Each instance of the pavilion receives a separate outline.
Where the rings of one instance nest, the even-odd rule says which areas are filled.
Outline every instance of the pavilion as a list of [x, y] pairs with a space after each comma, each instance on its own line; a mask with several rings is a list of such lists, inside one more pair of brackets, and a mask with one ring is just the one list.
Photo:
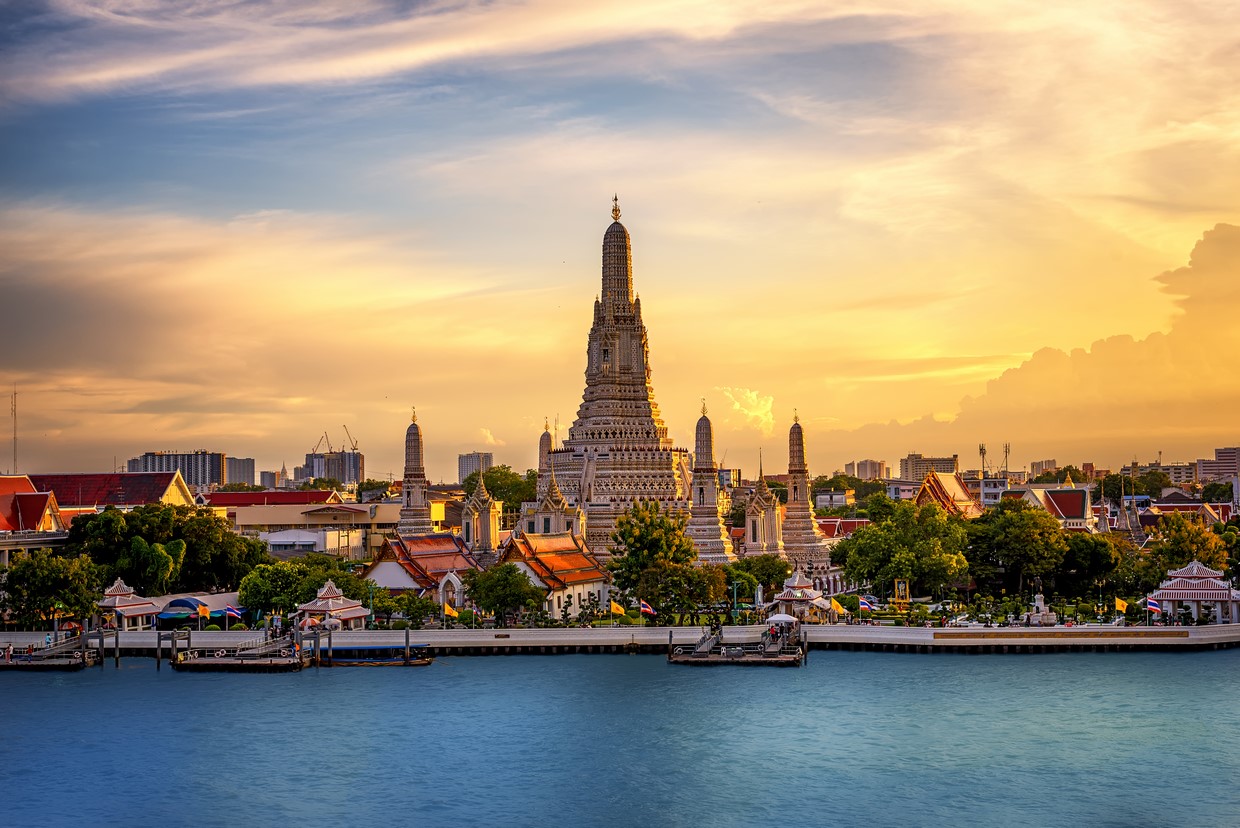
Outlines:
[[330, 578], [318, 591], [315, 599], [299, 606], [298, 611], [303, 617], [303, 622], [324, 624], [330, 621], [338, 621], [342, 629], [350, 630], [363, 629], [370, 611], [359, 602], [346, 597]]
[[1212, 604], [1215, 609], [1215, 623], [1240, 623], [1240, 590], [1235, 589], [1224, 579], [1223, 572], [1214, 570], [1195, 560], [1181, 569], [1168, 571], [1168, 578], [1148, 597], [1159, 602], [1167, 617], [1176, 618], [1178, 611], [1177, 604], [1189, 604], [1194, 621], [1200, 618], [1203, 604]]
[[831, 607], [829, 600], [824, 598], [822, 592], [814, 588], [814, 584], [798, 569], [784, 583], [784, 589], [774, 597], [770, 606], [775, 608], [776, 613], [784, 613], [803, 621], [811, 612], [818, 611], [827, 612]]
[[103, 616], [115, 620], [117, 629], [123, 631], [134, 631], [154, 628], [155, 617], [161, 610], [151, 599], [136, 595], [134, 589], [129, 587], [118, 577], [112, 586], [105, 590], [103, 599], [97, 602]]

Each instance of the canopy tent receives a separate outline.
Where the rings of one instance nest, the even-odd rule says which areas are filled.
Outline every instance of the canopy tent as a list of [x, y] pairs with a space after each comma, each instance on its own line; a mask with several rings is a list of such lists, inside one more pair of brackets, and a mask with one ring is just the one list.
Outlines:
[[766, 620], [772, 623], [794, 623], [798, 620], [789, 614], [783, 613], [778, 613], [768, 617]]

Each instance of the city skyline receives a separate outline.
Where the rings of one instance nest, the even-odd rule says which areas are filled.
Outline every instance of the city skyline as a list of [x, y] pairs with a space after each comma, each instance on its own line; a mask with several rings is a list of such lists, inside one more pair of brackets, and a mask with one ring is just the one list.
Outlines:
[[0, 285], [11, 309], [0, 332], [0, 383], [18, 389], [19, 471], [101, 470], [157, 447], [203, 448], [256, 459], [260, 470], [298, 464], [320, 433], [347, 423], [366, 455], [368, 477], [399, 476], [409, 406], [417, 405], [431, 479], [452, 480], [457, 455], [482, 449], [520, 470], [533, 467], [545, 417], [567, 430], [580, 403], [591, 302], [599, 289], [599, 246], [615, 191], [633, 239], [634, 279], [649, 327], [654, 391], [675, 444], [691, 449], [701, 398], [706, 398], [724, 466], [784, 468], [794, 409], [803, 423], [810, 469], [828, 473], [851, 460], [956, 453], [971, 468], [977, 443], [1013, 444], [1013, 467], [1047, 457], [1114, 468], [1138, 458], [1189, 461], [1240, 441], [1236, 314], [1240, 307], [1238, 64], [1227, 50], [1237, 11], [1205, 4], [1097, 6], [854, 5], [601, 3], [587, 9], [535, 4], [353, 4], [349, 8], [261, 2], [220, 8], [134, 2], [105, 6], [67, 1], [4, 11], [5, 72], [0, 80]]

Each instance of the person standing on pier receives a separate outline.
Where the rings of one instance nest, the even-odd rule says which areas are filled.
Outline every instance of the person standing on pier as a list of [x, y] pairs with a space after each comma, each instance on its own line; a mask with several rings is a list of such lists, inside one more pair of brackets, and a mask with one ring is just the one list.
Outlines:
[[11, 642], [6, 645], [5, 651], [5, 663], [12, 663], [12, 659], [13, 647]]

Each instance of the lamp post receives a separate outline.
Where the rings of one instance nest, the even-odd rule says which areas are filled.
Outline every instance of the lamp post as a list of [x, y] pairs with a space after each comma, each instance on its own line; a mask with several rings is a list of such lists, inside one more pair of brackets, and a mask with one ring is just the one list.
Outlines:
[[737, 590], [739, 583], [738, 581], [732, 581], [732, 601], [731, 614], [733, 622], [735, 626], [738, 617], [737, 598]]
[[373, 581], [367, 581], [369, 601], [369, 606], [368, 627], [372, 627], [374, 624], [373, 595], [374, 591], [374, 585]]

